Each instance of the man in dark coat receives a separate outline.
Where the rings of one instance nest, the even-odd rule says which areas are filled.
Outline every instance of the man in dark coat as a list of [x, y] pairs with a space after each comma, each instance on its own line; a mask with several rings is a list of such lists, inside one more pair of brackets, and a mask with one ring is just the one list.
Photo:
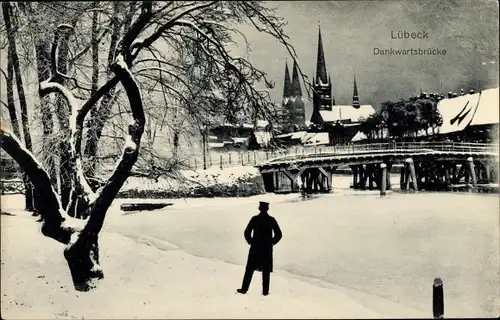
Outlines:
[[245, 294], [248, 290], [254, 271], [261, 271], [263, 279], [263, 295], [269, 295], [270, 274], [273, 270], [273, 246], [281, 240], [282, 234], [276, 219], [268, 214], [269, 204], [266, 202], [260, 202], [259, 206], [260, 214], [252, 217], [244, 233], [245, 238], [250, 247], [245, 273], [241, 289], [236, 290], [239, 293]]

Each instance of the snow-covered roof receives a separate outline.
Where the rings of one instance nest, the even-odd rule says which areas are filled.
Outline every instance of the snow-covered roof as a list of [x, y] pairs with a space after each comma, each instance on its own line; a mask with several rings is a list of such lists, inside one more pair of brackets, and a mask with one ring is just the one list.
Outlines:
[[232, 139], [233, 143], [246, 143], [247, 139], [248, 138], [244, 138], [234, 137]]
[[269, 123], [268, 121], [264, 120], [257, 120], [257, 124], [256, 127], [259, 128], [265, 128]]
[[224, 147], [224, 143], [214, 142], [209, 142], [208, 145], [209, 148], [220, 148]]
[[364, 132], [358, 131], [355, 136], [351, 139], [352, 142], [359, 141], [367, 139], [367, 136], [363, 133]]
[[276, 136], [276, 138], [284, 138], [291, 137], [292, 135], [292, 133], [284, 133], [286, 134], [281, 134]]
[[297, 139], [301, 139], [308, 133], [305, 131], [300, 131], [296, 132], [293, 132], [291, 135], [290, 139], [294, 139], [293, 140]]
[[254, 132], [258, 144], [261, 145], [267, 146], [271, 140], [272, 136], [270, 132], [260, 131], [258, 131]]
[[499, 88], [489, 89], [482, 91], [478, 107], [472, 120], [470, 124], [472, 126], [477, 125], [494, 124], [498, 124], [500, 116], [499, 93]]
[[461, 131], [470, 125], [478, 125], [499, 123], [499, 99], [498, 101], [499, 88], [495, 88], [485, 90], [480, 93], [469, 94], [439, 101], [438, 105], [438, 109], [443, 119], [443, 124], [438, 128], [440, 134], [444, 134]]
[[324, 122], [329, 122], [344, 121], [349, 120], [352, 122], [360, 122], [362, 118], [366, 118], [375, 113], [375, 109], [370, 105], [362, 105], [358, 108], [354, 108], [353, 106], [349, 105], [334, 105], [331, 110], [320, 110], [319, 112]]
[[328, 132], [319, 132], [317, 133], [309, 133], [305, 134], [301, 140], [301, 142], [305, 145], [322, 145], [329, 144], [329, 136]]

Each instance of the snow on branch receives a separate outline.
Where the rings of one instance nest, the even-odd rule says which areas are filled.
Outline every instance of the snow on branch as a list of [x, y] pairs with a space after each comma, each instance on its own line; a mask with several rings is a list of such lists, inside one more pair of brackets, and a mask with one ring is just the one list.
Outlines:
[[96, 234], [101, 230], [107, 210], [128, 177], [138, 157], [140, 143], [145, 125], [145, 117], [142, 97], [139, 87], [127, 65], [123, 54], [119, 54], [112, 66], [112, 69], [125, 89], [131, 108], [133, 119], [132, 123], [128, 126], [128, 134], [122, 155], [115, 169], [102, 189], [91, 210], [89, 220], [82, 232], [86, 234]]
[[37, 205], [37, 209], [43, 218], [44, 222], [42, 227], [42, 231], [45, 235], [63, 243], [68, 243], [73, 229], [69, 228], [63, 228], [62, 224], [68, 217], [62, 207], [59, 197], [53, 187], [49, 176], [47, 172], [30, 151], [26, 149], [20, 141], [13, 135], [0, 127], [0, 137], [2, 149], [6, 151], [19, 165], [23, 171], [27, 174], [34, 186], [36, 191], [42, 200]]
[[148, 47], [152, 44], [166, 31], [173, 27], [177, 21], [187, 15], [191, 14], [195, 11], [202, 10], [211, 6], [218, 3], [220, 1], [213, 1], [201, 4], [194, 6], [179, 13], [173, 17], [156, 30], [152, 35], [141, 41], [135, 43], [133, 48], [129, 48], [134, 50], [134, 58], [136, 57], [142, 48]]
[[63, 24], [58, 26], [55, 34], [54, 41], [52, 45], [51, 54], [52, 71], [51, 78], [40, 83], [39, 90], [42, 97], [53, 92], [57, 92], [61, 94], [68, 103], [71, 112], [69, 122], [70, 130], [71, 134], [70, 138], [71, 158], [72, 164], [74, 165], [75, 175], [72, 179], [74, 183], [73, 188], [81, 188], [84, 196], [88, 202], [92, 202], [97, 198], [89, 184], [83, 172], [83, 168], [81, 158], [81, 140], [83, 129], [83, 119], [80, 123], [81, 117], [77, 117], [81, 111], [81, 105], [80, 101], [76, 99], [72, 92], [62, 85], [63, 80], [67, 77], [59, 72], [57, 64], [58, 56], [58, 52], [60, 33], [65, 29], [69, 29], [73, 30], [72, 26]]
[[60, 24], [57, 28], [55, 33], [51, 51], [51, 55], [52, 67], [51, 71], [52, 73], [52, 78], [53, 78], [55, 82], [61, 82], [61, 77], [65, 76], [63, 75], [59, 72], [58, 63], [59, 44], [62, 32], [66, 32], [73, 31], [74, 27], [70, 25], [66, 24]]

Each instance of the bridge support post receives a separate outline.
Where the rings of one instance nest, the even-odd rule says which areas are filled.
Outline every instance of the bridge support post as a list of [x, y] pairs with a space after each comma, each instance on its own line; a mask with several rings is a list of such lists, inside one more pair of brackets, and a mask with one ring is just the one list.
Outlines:
[[279, 191], [279, 177], [278, 172], [273, 172], [273, 178], [274, 192]]
[[380, 196], [385, 196], [386, 194], [387, 175], [387, 166], [385, 163], [381, 163], [383, 164], [380, 164], [381, 172], [381, 179]]
[[387, 190], [391, 190], [392, 188], [391, 182], [390, 177], [391, 179], [390, 172], [391, 168], [392, 170], [392, 163], [388, 163], [387, 165], [386, 178], [386, 188]]
[[487, 182], [488, 183], [492, 183], [491, 170], [490, 164], [488, 161], [484, 163], [485, 169], [485, 178]]
[[447, 187], [450, 183], [450, 171], [449, 167], [447, 163], [445, 163], [443, 164], [444, 168], [444, 173], [445, 185], [447, 185]]
[[[412, 181], [412, 184], [414, 191], [418, 191], [418, 186], [415, 168], [414, 163], [412, 158], [407, 158], [405, 161], [409, 170], [410, 176]], [[410, 185], [410, 179], [408, 179], [407, 183], [407, 187], [411, 186]]]
[[400, 189], [401, 191], [406, 190], [406, 165], [404, 165], [400, 170]]
[[261, 173], [264, 184], [264, 188], [266, 192], [273, 192], [275, 191], [274, 180], [274, 173]]
[[474, 189], [477, 187], [477, 179], [475, 170], [474, 165], [473, 159], [472, 157], [468, 157], [467, 160], [468, 167], [472, 185]]

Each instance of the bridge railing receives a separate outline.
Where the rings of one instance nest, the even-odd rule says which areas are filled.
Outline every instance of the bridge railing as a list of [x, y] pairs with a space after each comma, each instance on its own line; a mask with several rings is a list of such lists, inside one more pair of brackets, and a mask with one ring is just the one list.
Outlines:
[[296, 146], [270, 151], [261, 150], [240, 152], [231, 152], [207, 155], [205, 165], [201, 157], [192, 158], [190, 162], [190, 166], [195, 169], [200, 169], [214, 167], [223, 168], [239, 166], [251, 166], [258, 165], [265, 162], [279, 160], [290, 160], [298, 158], [309, 157], [313, 155], [324, 156], [357, 154], [370, 153], [401, 152], [401, 153], [427, 150], [442, 151], [465, 152], [498, 152], [499, 148], [498, 145], [485, 143], [453, 142], [388, 142], [384, 143], [358, 144], [327, 146]]

